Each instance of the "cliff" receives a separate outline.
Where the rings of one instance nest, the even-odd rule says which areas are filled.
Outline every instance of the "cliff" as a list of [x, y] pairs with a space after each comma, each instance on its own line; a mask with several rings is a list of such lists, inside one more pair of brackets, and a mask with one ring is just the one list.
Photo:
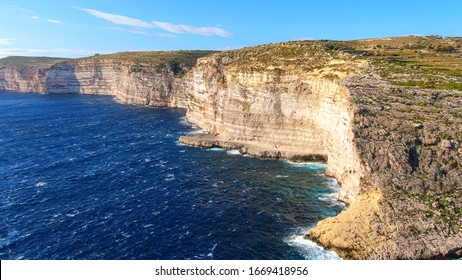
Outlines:
[[325, 41], [291, 42], [262, 46], [221, 53], [200, 59], [193, 71], [193, 86], [189, 92], [187, 118], [210, 133], [206, 135], [191, 135], [180, 138], [180, 142], [200, 146], [221, 146], [264, 157], [298, 160], [326, 160], [327, 174], [337, 178], [341, 186], [340, 199], [350, 204], [349, 208], [338, 216], [322, 221], [306, 235], [344, 258], [365, 259], [404, 259], [457, 258], [462, 255], [462, 204], [461, 141], [462, 117], [460, 109], [462, 93], [461, 40], [457, 38], [419, 37], [405, 37], [344, 42]]
[[82, 59], [23, 65], [0, 64], [0, 90], [27, 91], [56, 93], [111, 94], [128, 103], [158, 106], [187, 107], [187, 119], [209, 133], [184, 136], [179, 140], [187, 144], [206, 147], [220, 146], [263, 157], [323, 161], [327, 162], [327, 174], [338, 179], [341, 186], [340, 199], [350, 204], [349, 208], [337, 216], [321, 221], [306, 235], [344, 258], [365, 259], [403, 259], [458, 258], [462, 257], [462, 173], [461, 169], [462, 89], [462, 38], [409, 37], [348, 41], [303, 41], [274, 44], [212, 54], [199, 52], [191, 59], [191, 53], [180, 59], [177, 52], [164, 52], [148, 55], [120, 54]]
[[0, 90], [43, 93], [69, 93], [113, 95], [119, 100], [126, 103], [143, 105], [169, 107], [186, 107], [185, 80], [182, 76], [195, 65], [196, 59], [214, 52], [208, 51], [179, 51], [175, 52], [143, 52], [119, 53], [108, 55], [98, 55], [86, 58], [70, 60], [63, 59], [53, 60], [45, 58], [39, 59], [9, 58], [0, 63]]

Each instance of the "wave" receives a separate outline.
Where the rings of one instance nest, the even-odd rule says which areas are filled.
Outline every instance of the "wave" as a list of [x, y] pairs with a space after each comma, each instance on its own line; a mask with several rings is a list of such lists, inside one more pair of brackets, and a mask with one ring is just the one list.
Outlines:
[[284, 241], [290, 246], [296, 249], [299, 254], [303, 256], [307, 260], [342, 260], [335, 252], [329, 251], [318, 245], [314, 242], [303, 237], [307, 233], [309, 229], [305, 228], [296, 228], [295, 233], [287, 237]]
[[332, 191], [331, 193], [323, 194], [319, 197], [317, 198], [321, 201], [328, 202], [330, 205], [335, 206], [341, 206], [346, 209], [346, 205], [342, 202], [338, 200], [339, 196], [341, 190], [337, 180], [334, 178], [327, 178], [328, 182], [327, 183], [327, 187]]
[[219, 152], [226, 151], [222, 148], [216, 147], [212, 147], [214, 148], [210, 148], [206, 150], [209, 151]]
[[327, 165], [319, 162], [293, 162], [288, 160], [284, 161], [288, 163], [291, 165], [296, 167], [300, 167], [305, 168], [309, 170], [325, 170], [327, 167]]
[[240, 151], [238, 150], [228, 150], [226, 153], [229, 155], [241, 155]]

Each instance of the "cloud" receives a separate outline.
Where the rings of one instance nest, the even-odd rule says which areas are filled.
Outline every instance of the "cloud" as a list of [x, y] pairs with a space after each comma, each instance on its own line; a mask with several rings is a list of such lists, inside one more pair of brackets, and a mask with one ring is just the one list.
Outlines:
[[107, 13], [100, 11], [96, 10], [77, 7], [73, 7], [73, 8], [87, 12], [89, 14], [94, 16], [116, 24], [129, 26], [133, 27], [144, 28], [152, 28], [155, 27], [151, 24], [147, 22], [143, 21], [139, 19], [113, 14]]
[[216, 27], [196, 27], [188, 25], [180, 24], [177, 25], [172, 23], [156, 21], [151, 21], [156, 27], [173, 33], [184, 34], [193, 34], [205, 36], [211, 36], [230, 37], [234, 35], [232, 33], [222, 28]]
[[289, 40], [292, 41], [299, 41], [312, 40], [316, 40], [316, 39], [312, 37], [307, 36], [305, 37], [300, 37]]
[[116, 31], [126, 31], [126, 29], [117, 27], [105, 27], [105, 29]]
[[139, 30], [129, 30], [130, 33], [141, 35], [148, 35], [147, 32]]
[[26, 9], [13, 5], [5, 5], [6, 8], [10, 8], [26, 13], [31, 14], [35, 13], [33, 11]]
[[177, 36], [173, 34], [167, 33], [156, 32], [156, 36], [157, 35], [161, 37], [172, 38], [177, 38]]
[[[105, 20], [111, 22], [115, 24], [133, 27], [141, 29], [148, 29], [157, 28], [162, 29], [169, 32], [179, 34], [192, 34], [204, 36], [209, 36], [232, 37], [233, 35], [232, 33], [222, 28], [218, 27], [198, 27], [182, 24], [174, 24], [167, 22], [156, 21], [148, 22], [144, 21], [140, 19], [120, 15], [108, 13], [97, 10], [78, 7], [72, 5], [72, 8], [84, 11], [91, 15]], [[164, 33], [157, 33], [157, 35], [165, 37], [172, 37], [175, 35], [168, 35]], [[129, 30], [129, 32], [137, 34], [142, 34], [143, 31]]]
[[47, 19], [46, 22], [57, 24], [62, 24], [64, 23], [60, 21], [55, 19]]
[[13, 43], [11, 41], [15, 39], [5, 38], [0, 38], [0, 45], [9, 45]]
[[96, 53], [100, 53], [102, 52], [87, 50], [61, 49], [38, 49], [18, 48], [0, 49], [0, 58], [8, 56], [44, 56], [63, 57], [72, 58], [88, 56], [93, 55]]
[[41, 18], [37, 16], [32, 16], [32, 19], [37, 19], [37, 20]]

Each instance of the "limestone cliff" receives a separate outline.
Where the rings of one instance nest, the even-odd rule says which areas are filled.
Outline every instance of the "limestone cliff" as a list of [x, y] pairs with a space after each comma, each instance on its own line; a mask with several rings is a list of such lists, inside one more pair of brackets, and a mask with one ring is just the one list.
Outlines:
[[200, 59], [193, 72], [192, 88], [188, 93], [189, 100], [187, 114], [188, 120], [209, 132], [209, 135], [192, 135], [180, 137], [181, 142], [198, 146], [214, 145], [240, 149], [244, 153], [273, 158], [284, 158], [292, 160], [315, 160], [328, 162], [328, 174], [337, 178], [343, 183], [341, 199], [349, 202], [357, 196], [361, 171], [358, 158], [352, 144], [353, 134], [350, 123], [353, 115], [352, 108], [349, 104], [350, 92], [342, 85], [340, 80], [333, 80], [325, 78], [317, 78], [297, 70], [287, 72], [280, 69], [273, 69], [269, 71], [242, 71], [238, 68], [225, 65], [223, 54]]
[[[184, 143], [201, 146], [221, 146], [239, 149], [243, 152], [265, 157], [284, 158], [295, 160], [327, 160], [327, 174], [337, 178], [342, 188], [341, 199], [352, 204], [348, 209], [336, 217], [323, 220], [307, 236], [334, 251], [344, 258], [367, 259], [398, 259], [455, 258], [462, 255], [462, 203], [461, 142], [462, 116], [460, 111], [462, 82], [460, 69], [456, 65], [462, 61], [460, 53], [460, 40], [425, 37], [406, 37], [389, 39], [346, 42], [293, 42], [257, 47], [222, 53], [201, 59], [193, 71], [187, 114], [188, 120], [208, 131], [209, 135], [192, 135], [179, 138]], [[440, 61], [439, 68], [434, 65], [436, 60]]]
[[185, 80], [183, 76], [195, 63], [197, 58], [212, 53], [208, 51], [180, 51], [178, 52], [138, 52], [96, 56], [72, 60], [61, 60], [55, 63], [48, 61], [44, 63], [15, 63], [0, 63], [0, 90], [43, 93], [69, 93], [113, 95], [120, 101], [131, 104], [170, 107], [186, 107]]
[[322, 221], [308, 233], [307, 237], [336, 252], [343, 258], [366, 259], [401, 259], [460, 258], [462, 254], [462, 133], [462, 50], [462, 38], [407, 37], [349, 41], [309, 41], [274, 44], [218, 53], [183, 53], [183, 60], [172, 52], [156, 53], [154, 61], [149, 55], [113, 55], [32, 65], [0, 65], [0, 90], [59, 93], [112, 94], [123, 102], [156, 106], [187, 107], [187, 119], [209, 134], [182, 136], [180, 142], [198, 146], [221, 146], [264, 157], [326, 161], [328, 174], [338, 179], [341, 186], [340, 199], [350, 203], [350, 207], [339, 215]]

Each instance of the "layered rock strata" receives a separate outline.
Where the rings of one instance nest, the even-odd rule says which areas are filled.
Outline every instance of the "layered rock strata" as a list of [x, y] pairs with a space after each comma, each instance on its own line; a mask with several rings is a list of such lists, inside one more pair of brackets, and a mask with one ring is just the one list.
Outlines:
[[[462, 161], [462, 91], [461, 71], [454, 66], [461, 62], [461, 39], [433, 37], [407, 37], [347, 42], [320, 41], [283, 43], [220, 53], [201, 58], [193, 69], [185, 74], [192, 66], [168, 62], [147, 63], [142, 60], [94, 59], [61, 62], [45, 67], [38, 65], [23, 67], [0, 66], [0, 90], [59, 93], [70, 92], [86, 94], [112, 94], [123, 102], [154, 106], [187, 107], [187, 119], [209, 134], [181, 136], [180, 141], [187, 144], [206, 147], [220, 146], [263, 157], [326, 161], [328, 175], [336, 177], [341, 185], [340, 199], [350, 204], [349, 209], [336, 216], [322, 221], [308, 233], [307, 237], [336, 252], [343, 258], [364, 259], [407, 259], [460, 258], [462, 254]], [[418, 85], [437, 89], [422, 89], [399, 85]]]
[[353, 115], [349, 101], [350, 93], [340, 82], [327, 79], [318, 79], [295, 72], [284, 73], [280, 71], [260, 72], [256, 71], [242, 72], [236, 69], [227, 69], [219, 55], [200, 59], [193, 72], [192, 88], [188, 93], [188, 101], [187, 119], [209, 133], [208, 135], [190, 135], [181, 137], [180, 141], [187, 144], [201, 146], [211, 146], [215, 145], [230, 148], [239, 148], [243, 153], [272, 158], [285, 158], [291, 160], [327, 160], [327, 173], [339, 179], [342, 183], [341, 199], [351, 203], [358, 193], [359, 180], [361, 172], [357, 155], [352, 144], [353, 134], [350, 123]]
[[[182, 75], [191, 68], [190, 59], [194, 65], [196, 58], [211, 53], [207, 51], [184, 51], [180, 52], [162, 52], [140, 53], [141, 59], [134, 53], [129, 53], [128, 58], [121, 54], [122, 58], [115, 55], [99, 56], [73, 60], [68, 60], [52, 64], [20, 65], [0, 65], [0, 90], [57, 94], [62, 93], [92, 94], [103, 95], [112, 95], [122, 102], [133, 104], [163, 107], [186, 107], [186, 89], [189, 85], [188, 79]], [[150, 56], [154, 56], [154, 61], [149, 61]], [[185, 63], [178, 62], [178, 59], [184, 59]]]

